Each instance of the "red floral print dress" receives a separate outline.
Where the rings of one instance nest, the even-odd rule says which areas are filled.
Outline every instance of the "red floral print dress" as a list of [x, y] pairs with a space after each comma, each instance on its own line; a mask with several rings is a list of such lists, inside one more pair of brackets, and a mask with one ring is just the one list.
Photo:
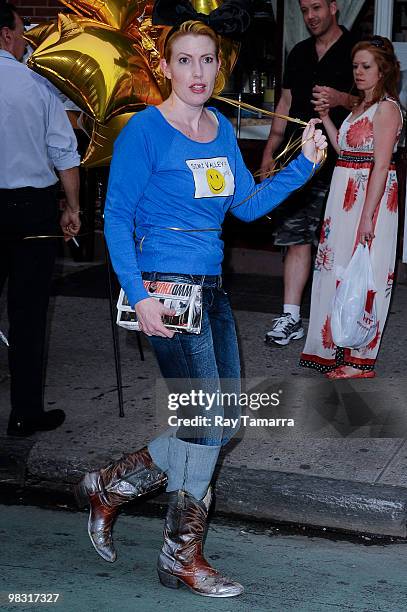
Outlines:
[[[374, 161], [373, 117], [378, 107], [377, 102], [354, 120], [350, 114], [341, 126], [338, 135], [338, 143], [341, 149], [332, 178], [318, 249], [315, 260], [312, 290], [310, 319], [306, 342], [300, 362], [301, 366], [314, 368], [322, 372], [328, 372], [342, 365], [348, 365], [365, 370], [373, 370], [388, 312], [394, 273], [396, 250], [398, 214], [397, 205], [397, 180], [394, 164], [390, 165], [383, 195], [374, 215], [374, 237], [370, 250], [375, 282], [377, 289], [375, 297], [378, 322], [376, 336], [368, 346], [358, 350], [334, 346], [330, 325], [332, 304], [337, 285], [357, 245], [357, 231], [366, 196], [369, 177]], [[387, 99], [395, 104], [395, 100]]]

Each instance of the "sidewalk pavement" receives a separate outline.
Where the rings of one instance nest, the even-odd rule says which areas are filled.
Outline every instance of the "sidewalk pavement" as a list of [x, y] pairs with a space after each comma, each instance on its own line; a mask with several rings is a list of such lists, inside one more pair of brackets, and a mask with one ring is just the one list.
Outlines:
[[[279, 521], [374, 534], [406, 537], [407, 501], [407, 379], [404, 366], [407, 357], [405, 315], [407, 311], [407, 285], [399, 284], [396, 288], [378, 362], [376, 379], [332, 382], [312, 371], [297, 366], [304, 339], [283, 347], [265, 345], [263, 339], [273, 317], [278, 314], [281, 295], [281, 278], [252, 275], [235, 275], [228, 279], [229, 294], [235, 309], [244, 373], [244, 388], [247, 393], [279, 393], [280, 406], [246, 411], [249, 417], [255, 419], [294, 418], [295, 426], [245, 426], [220, 458], [216, 490], [216, 510], [224, 514], [269, 521]], [[0, 482], [37, 489], [68, 491], [86, 470], [97, 468], [124, 453], [137, 450], [162, 430], [162, 390], [157, 363], [147, 342], [143, 337], [145, 360], [141, 362], [134, 332], [119, 330], [122, 365], [125, 417], [119, 417], [108, 301], [105, 296], [103, 269], [98, 265], [85, 269], [68, 268], [61, 272], [54, 286], [56, 295], [51, 300], [49, 348], [45, 408], [62, 407], [67, 415], [64, 425], [53, 432], [43, 432], [23, 440], [7, 437], [5, 433], [9, 409], [8, 400], [9, 385], [6, 348], [0, 345]], [[6, 330], [4, 295], [0, 304], [0, 329]]]

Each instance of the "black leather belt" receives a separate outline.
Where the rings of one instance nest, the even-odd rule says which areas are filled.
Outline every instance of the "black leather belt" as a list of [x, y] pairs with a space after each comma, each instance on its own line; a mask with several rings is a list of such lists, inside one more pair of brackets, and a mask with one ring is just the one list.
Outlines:
[[58, 185], [58, 182], [49, 186], [40, 188], [31, 186], [27, 187], [16, 188], [10, 189], [0, 188], [0, 195], [19, 195], [24, 196], [40, 192], [50, 192], [56, 189]]

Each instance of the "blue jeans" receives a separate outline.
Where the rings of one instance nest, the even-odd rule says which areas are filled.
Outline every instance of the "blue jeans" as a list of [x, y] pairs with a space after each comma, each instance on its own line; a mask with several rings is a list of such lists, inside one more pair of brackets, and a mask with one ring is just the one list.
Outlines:
[[221, 286], [221, 277], [213, 276], [194, 276], [174, 274], [143, 273], [143, 278], [200, 284], [203, 288], [203, 312], [201, 332], [199, 335], [187, 333], [176, 333], [172, 339], [155, 336], [150, 337], [163, 377], [169, 380], [170, 392], [189, 393], [193, 389], [217, 396], [210, 410], [206, 410], [207, 405], [194, 406], [190, 405], [178, 408], [177, 413], [180, 418], [204, 417], [211, 418], [211, 425], [205, 426], [199, 425], [195, 427], [180, 425], [176, 436], [189, 442], [207, 445], [225, 445], [238, 428], [230, 426], [223, 427], [214, 425], [215, 416], [230, 418], [240, 418], [240, 405], [232, 401], [220, 402], [220, 392], [239, 395], [240, 391], [240, 361], [234, 320], [228, 298]]
[[[208, 394], [215, 399], [209, 410], [206, 404], [179, 407], [176, 414], [179, 418], [207, 417], [211, 422], [199, 420], [199, 424], [193, 427], [180, 425], [175, 435], [168, 432], [149, 443], [149, 449], [155, 463], [168, 473], [169, 483], [167, 491], [183, 488], [198, 498], [203, 497], [211, 478], [221, 446], [226, 444], [240, 427], [240, 405], [234, 398], [239, 399], [240, 387], [240, 361], [234, 320], [228, 298], [221, 285], [221, 276], [197, 276], [163, 273], [143, 273], [143, 279], [170, 281], [201, 284], [203, 288], [203, 312], [201, 334], [177, 333], [171, 339], [154, 336], [149, 338], [155, 352], [163, 377], [168, 381], [171, 393], [191, 393], [192, 389]], [[229, 421], [223, 425], [216, 424], [215, 416], [235, 420], [234, 425]], [[229, 394], [226, 402], [220, 398], [221, 393]]]

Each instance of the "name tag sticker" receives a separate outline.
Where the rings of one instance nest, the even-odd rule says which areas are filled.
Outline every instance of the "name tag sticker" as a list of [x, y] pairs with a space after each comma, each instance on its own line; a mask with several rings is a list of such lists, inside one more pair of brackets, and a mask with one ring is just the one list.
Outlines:
[[233, 196], [235, 187], [234, 178], [227, 157], [217, 157], [215, 158], [186, 160], [186, 164], [191, 171], [193, 175], [195, 187], [195, 191], [194, 198], [221, 197]]

